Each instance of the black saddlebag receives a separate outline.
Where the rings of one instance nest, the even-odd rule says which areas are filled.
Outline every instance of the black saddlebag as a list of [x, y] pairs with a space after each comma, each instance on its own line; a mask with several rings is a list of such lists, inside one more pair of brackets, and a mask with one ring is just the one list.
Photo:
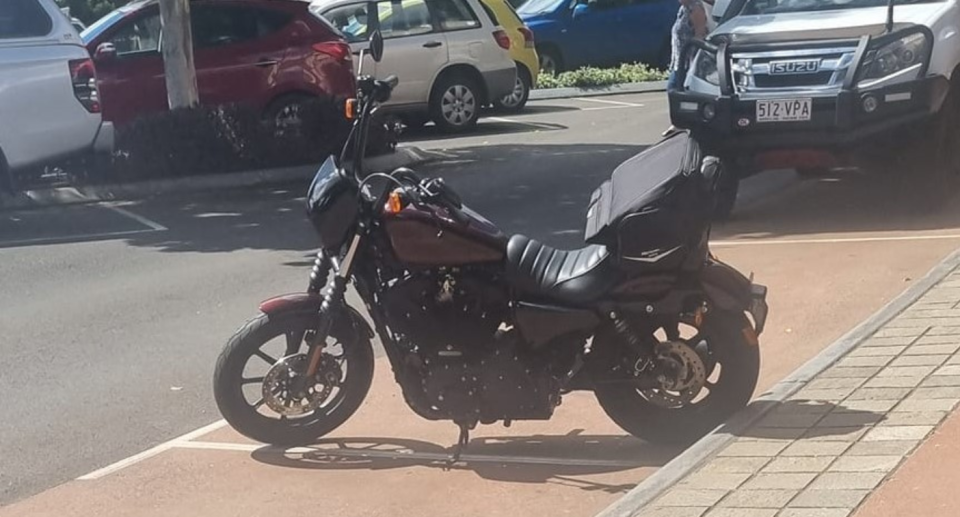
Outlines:
[[609, 248], [623, 270], [640, 273], [666, 273], [684, 269], [699, 269], [706, 258], [713, 201], [713, 183], [717, 177], [719, 162], [713, 159], [704, 160], [698, 143], [684, 132], [662, 141], [623, 163], [613, 172], [612, 177], [593, 193], [588, 213], [585, 239], [588, 243], [604, 245]]

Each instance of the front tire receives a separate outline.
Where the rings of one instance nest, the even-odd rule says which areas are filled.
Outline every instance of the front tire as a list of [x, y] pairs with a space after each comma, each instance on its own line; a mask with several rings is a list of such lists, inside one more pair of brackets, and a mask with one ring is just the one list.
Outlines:
[[435, 87], [430, 106], [433, 122], [445, 133], [462, 133], [472, 130], [477, 125], [483, 103], [482, 91], [477, 82], [464, 74], [454, 73], [441, 78]]
[[631, 434], [652, 443], [685, 446], [691, 444], [721, 424], [748, 403], [756, 387], [760, 366], [759, 348], [748, 342], [742, 331], [750, 324], [745, 315], [715, 310], [704, 324], [702, 337], [707, 347], [705, 363], [709, 363], [708, 378], [708, 391], [697, 400], [678, 408], [666, 408], [651, 402], [630, 383], [599, 383], [595, 391], [596, 397], [606, 414], [620, 427]]
[[[338, 346], [342, 352], [334, 359], [341, 364], [340, 371], [342, 376], [335, 391], [313, 412], [293, 418], [270, 415], [259, 392], [266, 374], [262, 373], [262, 369], [253, 371], [257, 366], [271, 368], [270, 363], [300, 352], [307, 332], [315, 327], [317, 313], [305, 312], [270, 316], [261, 314], [244, 325], [228, 342], [218, 360], [214, 376], [214, 394], [217, 405], [226, 421], [241, 434], [256, 441], [279, 446], [295, 446], [309, 444], [339, 427], [353, 415], [363, 402], [372, 383], [374, 368], [374, 353], [369, 339], [348, 320], [338, 320], [327, 342], [327, 349]], [[282, 342], [269, 344], [278, 338], [282, 338]], [[268, 346], [279, 347], [265, 350]]]

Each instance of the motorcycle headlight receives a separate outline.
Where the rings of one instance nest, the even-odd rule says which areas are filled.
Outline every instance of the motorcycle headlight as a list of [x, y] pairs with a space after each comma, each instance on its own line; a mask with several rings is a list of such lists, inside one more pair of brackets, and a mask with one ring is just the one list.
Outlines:
[[720, 82], [716, 58], [716, 55], [703, 51], [699, 51], [696, 57], [693, 66], [693, 75], [698, 78], [705, 81], [710, 84], [718, 87]]
[[869, 51], [865, 57], [859, 79], [860, 86], [867, 86], [895, 76], [904, 81], [917, 79], [929, 52], [929, 41], [925, 33], [914, 33], [894, 41], [874, 50]]

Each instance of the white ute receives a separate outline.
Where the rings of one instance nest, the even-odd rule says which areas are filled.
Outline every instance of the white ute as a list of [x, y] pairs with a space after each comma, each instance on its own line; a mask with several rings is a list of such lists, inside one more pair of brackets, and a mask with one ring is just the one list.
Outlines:
[[11, 171], [90, 151], [112, 151], [114, 134], [112, 124], [101, 121], [101, 109], [94, 64], [70, 21], [51, 0], [0, 0], [0, 191], [14, 189]]
[[687, 55], [692, 57], [684, 87], [670, 93], [671, 116], [675, 125], [688, 129], [741, 176], [764, 169], [790, 167], [811, 175], [829, 167], [852, 165], [871, 154], [852, 152], [870, 145], [873, 155], [884, 148], [902, 156], [907, 149], [921, 151], [913, 157], [931, 157], [930, 170], [960, 172], [960, 10], [955, 0], [718, 0], [712, 14], [721, 22], [705, 42], [694, 42]]

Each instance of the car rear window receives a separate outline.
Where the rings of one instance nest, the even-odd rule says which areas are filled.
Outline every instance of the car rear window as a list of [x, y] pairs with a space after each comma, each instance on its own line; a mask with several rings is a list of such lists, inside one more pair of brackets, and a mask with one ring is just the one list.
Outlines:
[[0, 0], [0, 39], [39, 37], [49, 35], [53, 28], [53, 21], [37, 0]]
[[483, 9], [486, 13], [494, 25], [500, 25], [500, 21], [495, 13], [489, 6], [482, 2], [480, 4]]
[[431, 9], [437, 18], [442, 30], [447, 31], [465, 30], [478, 28], [482, 25], [474, 12], [465, 0], [432, 0], [430, 3]]
[[192, 14], [194, 45], [198, 48], [212, 47], [239, 43], [253, 40], [267, 36], [280, 30], [290, 22], [292, 16], [286, 13], [265, 9], [245, 7], [204, 5], [196, 8]]

